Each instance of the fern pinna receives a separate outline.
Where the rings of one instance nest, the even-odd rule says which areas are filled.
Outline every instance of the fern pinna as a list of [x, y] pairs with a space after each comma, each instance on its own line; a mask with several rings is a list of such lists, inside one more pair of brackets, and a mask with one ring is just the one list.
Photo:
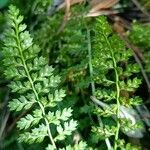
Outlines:
[[10, 6], [8, 13], [8, 28], [5, 33], [4, 48], [3, 47], [4, 63], [5, 67], [6, 65], [5, 75], [7, 79], [12, 80], [9, 86], [12, 90], [12, 92], [16, 92], [21, 96], [9, 102], [10, 110], [18, 111], [27, 110], [32, 108], [32, 112], [19, 120], [17, 124], [17, 127], [24, 132], [20, 134], [19, 141], [28, 143], [41, 142], [43, 141], [45, 137], [49, 137], [51, 144], [50, 143], [47, 149], [53, 150], [58, 148], [59, 141], [63, 140], [75, 130], [77, 125], [76, 121], [70, 118], [72, 114], [72, 108], [60, 108], [59, 105], [65, 96], [65, 91], [59, 88], [60, 78], [58, 75], [54, 75], [54, 69], [50, 66], [48, 66], [46, 60], [42, 57], [38, 57], [40, 50], [38, 46], [33, 43], [29, 33], [26, 29], [26, 25], [22, 24], [23, 16], [19, 15], [19, 11], [15, 6]]
[[[122, 148], [122, 142], [119, 138], [120, 129], [129, 136], [142, 136], [140, 131], [139, 133], [140, 135], [137, 134], [139, 130], [137, 127], [140, 123], [134, 123], [138, 122], [138, 118], [139, 117], [135, 118], [131, 116], [137, 113], [132, 108], [137, 105], [142, 101], [138, 96], [134, 96], [135, 89], [139, 87], [141, 80], [134, 76], [139, 72], [139, 66], [135, 63], [133, 63], [132, 55], [132, 51], [126, 49], [124, 44], [117, 35], [113, 34], [112, 30], [107, 21], [105, 17], [101, 16], [103, 17], [98, 18], [96, 22], [95, 31], [95, 39], [93, 47], [93, 57], [92, 61], [93, 71], [93, 78], [95, 82], [96, 88], [94, 95], [96, 97], [91, 97], [91, 99], [103, 108], [96, 108], [95, 112], [97, 115], [101, 114], [103, 119], [105, 123], [104, 127], [93, 127], [92, 131], [102, 138], [109, 138], [114, 135], [114, 150], [115, 150], [121, 146]], [[114, 118], [115, 122], [110, 117]], [[132, 115], [129, 114], [132, 113]]]

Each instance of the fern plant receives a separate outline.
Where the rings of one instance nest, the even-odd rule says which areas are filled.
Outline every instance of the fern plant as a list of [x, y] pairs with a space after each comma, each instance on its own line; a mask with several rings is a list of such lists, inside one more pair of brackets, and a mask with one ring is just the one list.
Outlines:
[[[87, 114], [87, 112], [90, 112], [90, 107], [87, 105], [90, 100], [90, 98], [87, 99], [89, 100], [85, 100], [85, 97], [90, 97], [87, 89], [89, 85], [90, 81], [90, 79], [88, 73], [88, 52], [87, 48], [86, 27], [86, 21], [84, 17], [79, 16], [82, 10], [84, 10], [84, 6], [83, 5], [79, 5], [71, 7], [70, 13], [71, 13], [70, 17], [65, 26], [63, 30], [58, 34], [57, 33], [61, 25], [62, 17], [63, 19], [63, 14], [61, 11], [57, 13], [53, 16], [49, 17], [45, 20], [37, 31], [35, 31], [35, 38], [37, 43], [40, 43], [41, 47], [43, 47], [43, 55], [49, 56], [48, 57], [50, 64], [55, 64], [62, 75], [62, 78], [64, 86], [69, 90], [67, 90], [68, 92], [67, 97], [69, 102], [75, 105], [77, 105], [78, 102], [81, 107], [80, 111], [79, 112], [79, 107], [74, 106], [74, 110], [78, 110], [73, 112], [75, 113], [76, 119], [80, 117], [83, 113]], [[82, 117], [79, 127], [80, 128], [84, 129], [88, 126], [90, 126], [90, 124], [84, 124], [85, 121]], [[84, 119], [89, 120], [89, 116], [85, 115]], [[69, 103], [67, 102], [66, 106]], [[52, 57], [53, 59], [50, 58]]]
[[139, 23], [135, 21], [136, 22], [133, 22], [132, 26], [131, 31], [127, 33], [131, 42], [140, 48], [141, 48], [143, 54], [144, 54], [145, 69], [149, 74], [150, 72], [150, 66], [149, 68], [150, 62], [150, 50], [149, 52], [150, 46], [150, 25], [148, 24], [149, 25], [144, 25]]
[[[131, 116], [136, 114], [136, 112], [131, 109], [135, 106], [140, 104], [141, 100], [138, 96], [134, 96], [135, 89], [138, 88], [141, 83], [141, 80], [134, 76], [139, 72], [139, 66], [135, 63], [133, 63], [132, 56], [132, 51], [126, 49], [124, 43], [119, 39], [117, 35], [114, 34], [105, 17], [103, 16], [97, 19], [95, 28], [94, 32], [95, 34], [95, 38], [93, 48], [94, 49], [92, 61], [93, 71], [93, 79], [95, 83], [96, 87], [94, 94], [95, 98], [92, 96], [92, 100], [96, 103], [102, 107], [96, 108], [95, 112], [97, 115], [101, 114], [103, 122], [104, 122], [104, 126], [96, 127], [94, 126], [92, 129], [93, 132], [102, 139], [109, 138], [114, 136], [114, 150], [118, 149], [119, 147], [122, 149], [123, 144], [120, 138], [119, 139], [120, 130], [127, 134], [128, 136], [139, 137], [143, 135], [138, 127], [141, 124], [138, 117], [137, 118], [131, 117]], [[129, 114], [133, 111], [132, 115]], [[111, 116], [115, 120], [111, 119]]]
[[19, 10], [14, 6], [10, 6], [8, 13], [8, 28], [5, 33], [4, 47], [3, 50], [4, 61], [4, 66], [6, 66], [5, 75], [7, 79], [11, 81], [9, 85], [13, 92], [17, 93], [15, 98], [11, 101], [9, 103], [10, 110], [20, 112], [23, 110], [29, 110], [27, 115], [18, 121], [17, 126], [22, 132], [19, 137], [19, 141], [29, 143], [39, 142], [39, 143], [43, 141], [45, 137], [49, 137], [50, 143], [47, 149], [58, 149], [59, 141], [65, 140], [66, 136], [71, 135], [76, 128], [77, 122], [72, 119], [70, 119], [72, 115], [72, 109], [59, 107], [62, 101], [65, 96], [65, 91], [59, 88], [60, 78], [58, 75], [55, 75], [54, 69], [48, 65], [46, 61], [43, 57], [39, 57], [38, 55], [40, 51], [39, 47], [32, 42], [33, 40], [30, 36], [29, 32], [26, 29], [26, 25], [22, 24], [23, 16], [19, 15]]

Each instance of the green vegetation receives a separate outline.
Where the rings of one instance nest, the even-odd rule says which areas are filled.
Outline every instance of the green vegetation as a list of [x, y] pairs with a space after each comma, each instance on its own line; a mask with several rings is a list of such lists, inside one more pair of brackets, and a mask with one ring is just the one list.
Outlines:
[[[1, 62], [0, 71], [1, 75], [0, 80], [0, 111], [2, 112], [0, 116], [0, 149], [17, 150], [98, 150], [100, 149], [105, 150], [139, 150], [146, 147], [148, 149], [150, 145], [138, 141], [149, 135], [149, 112], [146, 106], [149, 106], [149, 90], [146, 86], [149, 84], [150, 62], [150, 33], [150, 26], [134, 21], [130, 28], [124, 29], [124, 33], [117, 34], [113, 29], [117, 22], [110, 14], [109, 19], [103, 15], [91, 17], [86, 15], [93, 6], [89, 1], [71, 6], [68, 13], [64, 8], [55, 9], [54, 5], [56, 1], [48, 0], [41, 1], [37, 0], [32, 2], [11, 1], [2, 6], [3, 10], [0, 14], [0, 43], [1, 49], [0, 54]], [[112, 11], [126, 11], [129, 3], [125, 1], [113, 7]], [[142, 55], [143, 60], [139, 59], [134, 50], [134, 46], [139, 50]], [[146, 110], [139, 111], [143, 105]], [[54, 11], [51, 15], [49, 11]], [[128, 38], [129, 43], [126, 42]], [[147, 80], [145, 81], [145, 75]]]

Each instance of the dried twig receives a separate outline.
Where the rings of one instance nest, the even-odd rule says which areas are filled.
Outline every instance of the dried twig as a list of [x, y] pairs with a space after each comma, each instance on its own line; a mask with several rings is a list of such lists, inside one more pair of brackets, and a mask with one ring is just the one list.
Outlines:
[[107, 9], [112, 7], [113, 6], [120, 1], [118, 0], [104, 0], [102, 1], [101, 1], [96, 4], [95, 3], [95, 7], [94, 5], [91, 10], [88, 12], [91, 13], [96, 12], [103, 9]]
[[104, 15], [111, 15], [118, 14], [118, 11], [116, 10], [99, 10], [101, 11], [92, 12], [84, 15], [84, 17], [94, 17]]
[[132, 0], [132, 1], [136, 6], [140, 11], [141, 9], [141, 12], [145, 15], [150, 18], [150, 14], [143, 8], [145, 7], [142, 7], [140, 3], [136, 0]]
[[136, 53], [135, 48], [134, 50], [132, 45], [131, 47], [132, 43], [131, 45], [130, 43], [127, 38], [127, 37], [120, 35], [121, 38], [125, 43], [128, 48], [133, 49], [134, 55], [134, 57], [137, 63], [138, 63], [141, 70], [143, 76], [148, 88], [148, 92], [150, 93], [150, 82], [148, 77], [144, 69], [140, 59], [138, 57]]
[[65, 0], [66, 6], [65, 14], [64, 17], [63, 22], [60, 27], [57, 33], [58, 34], [63, 30], [68, 20], [70, 13], [69, 14], [70, 10], [70, 0]]
[[[75, 4], [84, 2], [86, 0], [70, 0], [70, 6], [71, 6]], [[57, 9], [57, 11], [65, 7], [66, 7], [66, 2], [63, 2], [62, 5], [61, 3]]]

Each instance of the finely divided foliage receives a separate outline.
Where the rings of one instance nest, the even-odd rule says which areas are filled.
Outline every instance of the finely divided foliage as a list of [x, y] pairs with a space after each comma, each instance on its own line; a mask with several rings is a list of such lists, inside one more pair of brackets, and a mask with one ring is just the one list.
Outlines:
[[[138, 105], [142, 100], [138, 97], [134, 97], [134, 93], [135, 89], [139, 87], [141, 80], [137, 78], [138, 77], [133, 78], [135, 74], [139, 72], [139, 68], [137, 64], [133, 63], [131, 58], [132, 54], [132, 51], [126, 49], [124, 43], [116, 35], [112, 33], [112, 30], [107, 21], [105, 17], [99, 17], [97, 21], [95, 29], [95, 43], [93, 48], [94, 50], [92, 63], [94, 72], [93, 77], [94, 81], [98, 87], [95, 92], [95, 98], [97, 102], [103, 108], [97, 108], [94, 112], [98, 115], [100, 114], [106, 118], [109, 117], [107, 122], [104, 127], [93, 127], [93, 132], [95, 132], [98, 136], [102, 135], [101, 139], [102, 138], [107, 138], [111, 136], [115, 136], [114, 145], [114, 149], [116, 150], [119, 146], [121, 142], [119, 140], [119, 136], [120, 128], [124, 132], [134, 136], [136, 136], [136, 128], [135, 130], [136, 122], [135, 124], [137, 118], [131, 117], [129, 113], [133, 111], [132, 107]], [[111, 115], [116, 122], [111, 121]], [[105, 102], [106, 103], [102, 103], [102, 101]], [[133, 125], [133, 127], [130, 126]]]
[[[120, 139], [120, 131], [129, 136], [140, 137], [143, 135], [143, 130], [138, 128], [140, 123], [139, 117], [133, 108], [141, 103], [141, 98], [135, 95], [135, 90], [139, 87], [141, 80], [137, 78], [137, 73], [140, 71], [138, 65], [134, 63], [132, 51], [131, 50], [127, 50], [123, 42], [114, 34], [105, 17], [99, 17], [96, 22], [96, 26], [93, 25], [90, 33], [89, 26], [85, 24], [85, 20], [81, 21], [79, 25], [74, 26], [75, 21], [69, 22], [61, 36], [62, 41], [53, 37], [49, 40], [56, 44], [59, 43], [59, 55], [56, 62], [61, 64], [65, 71], [62, 71], [65, 76], [66, 82], [70, 81], [76, 89], [76, 95], [80, 93], [80, 88], [84, 100], [84, 89], [89, 96], [89, 92], [87, 88], [90, 82], [92, 82], [93, 86], [91, 99], [97, 104], [95, 108], [91, 107], [87, 107], [87, 109], [92, 108], [94, 109], [94, 113], [98, 116], [99, 126], [95, 125], [97, 119], [91, 114], [86, 117], [91, 117], [93, 126], [92, 129], [94, 137], [96, 140], [95, 144], [89, 142], [94, 148], [99, 147], [98, 139], [105, 139], [108, 149], [124, 149], [129, 150], [134, 148], [129, 144], [125, 145], [125, 141]], [[48, 65], [48, 63], [45, 58], [41, 56], [42, 53], [37, 45], [33, 44], [33, 40], [27, 30], [26, 32], [26, 25], [22, 24], [23, 16], [19, 15], [19, 10], [10, 5], [8, 13], [8, 27], [5, 33], [3, 53], [3, 63], [6, 68], [4, 73], [7, 79], [11, 81], [9, 85], [13, 93], [16, 93], [14, 99], [9, 102], [9, 106], [10, 110], [21, 113], [21, 111], [26, 112], [26, 115], [17, 122], [17, 126], [21, 132], [19, 139], [20, 142], [25, 142], [30, 144], [35, 143], [41, 143], [46, 137], [45, 144], [49, 140], [46, 150], [91, 150], [84, 141], [80, 141], [81, 137], [77, 140], [69, 138], [65, 140], [69, 135], [70, 137], [75, 129], [76, 131], [77, 122], [72, 119], [72, 110], [70, 106], [67, 107], [63, 105], [67, 103], [63, 100], [65, 96], [65, 91], [59, 87], [60, 81], [60, 76], [58, 76], [53, 67]], [[40, 39], [44, 45], [41, 44], [45, 49], [50, 42], [44, 41], [49, 39], [48, 29], [45, 31], [45, 24], [41, 33], [46, 32], [47, 38]], [[88, 43], [84, 32], [85, 30], [83, 26], [86, 26], [88, 37]], [[88, 60], [90, 65], [90, 78], [88, 75]], [[95, 38], [94, 44], [91, 43], [90, 36]], [[86, 119], [79, 125], [85, 127], [84, 123]], [[114, 139], [114, 143], [111, 147], [111, 139]], [[80, 114], [77, 107], [76, 115]], [[89, 51], [86, 50], [87, 42], [88, 44]], [[65, 146], [65, 143], [70, 143], [70, 145]], [[53, 21], [57, 22], [57, 17]], [[72, 87], [72, 93], [75, 91]], [[82, 106], [84, 110], [86, 105]], [[89, 135], [88, 130], [86, 135]], [[91, 137], [87, 139], [90, 141]], [[87, 55], [89, 55], [89, 60]]]
[[134, 22], [132, 25], [131, 31], [129, 32], [128, 32], [131, 43], [132, 42], [142, 50], [142, 54], [144, 55], [145, 69], [145, 70], [148, 74], [149, 77], [150, 69], [150, 53], [149, 48], [150, 50], [150, 27], [149, 25], [145, 25], [144, 23], [144, 25], [137, 22]]
[[46, 136], [49, 137], [50, 141], [49, 147], [52, 147], [53, 149], [57, 149], [57, 142], [64, 139], [71, 134], [76, 129], [77, 123], [72, 119], [70, 119], [72, 115], [72, 108], [59, 108], [59, 104], [65, 96], [65, 91], [59, 88], [60, 78], [58, 75], [54, 75], [54, 69], [50, 66], [48, 66], [46, 60], [42, 57], [38, 57], [38, 54], [40, 51], [39, 47], [33, 43], [29, 33], [26, 29], [26, 25], [22, 24], [23, 16], [19, 15], [19, 11], [15, 6], [10, 6], [8, 14], [8, 28], [5, 34], [5, 38], [3, 51], [4, 59], [4, 65], [6, 66], [5, 75], [7, 79], [12, 80], [9, 86], [12, 90], [12, 92], [16, 92], [20, 97], [16, 98], [9, 102], [10, 110], [17, 111], [30, 110], [31, 113], [20, 119], [17, 124], [18, 128], [23, 131], [19, 138], [20, 142], [34, 143], [35, 142], [42, 142]]

